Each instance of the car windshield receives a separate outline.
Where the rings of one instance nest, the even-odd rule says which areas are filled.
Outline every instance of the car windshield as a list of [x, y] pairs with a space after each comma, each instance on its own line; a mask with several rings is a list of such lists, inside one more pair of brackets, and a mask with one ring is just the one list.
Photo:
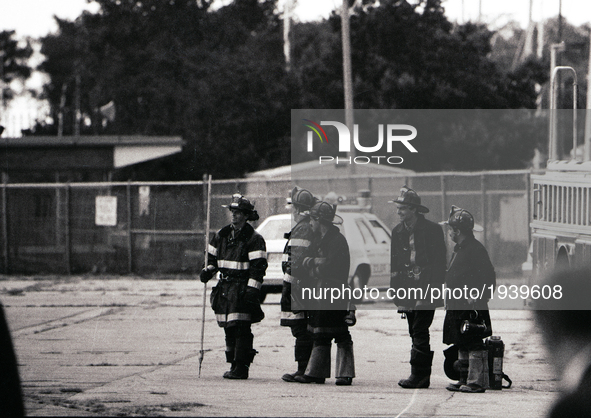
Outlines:
[[265, 240], [279, 240], [284, 239], [284, 234], [291, 230], [291, 219], [287, 218], [285, 219], [274, 219], [270, 220], [263, 225], [258, 230]]

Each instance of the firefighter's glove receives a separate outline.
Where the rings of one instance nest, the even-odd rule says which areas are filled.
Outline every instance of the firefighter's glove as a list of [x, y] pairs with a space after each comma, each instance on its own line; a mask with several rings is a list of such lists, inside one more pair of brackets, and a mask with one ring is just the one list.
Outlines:
[[248, 286], [246, 289], [244, 296], [244, 300], [247, 305], [251, 306], [256, 305], [260, 305], [260, 290], [256, 288]]
[[254, 323], [260, 322], [265, 316], [265, 315], [261, 308], [261, 301], [260, 290], [256, 288], [248, 286], [246, 289], [244, 296], [244, 304], [247, 312], [251, 314], [251, 322]]
[[201, 271], [200, 276], [200, 280], [201, 282], [206, 283], [213, 278], [214, 273], [215, 271], [215, 267], [211, 265], [209, 265]]
[[345, 316], [344, 320], [347, 326], [351, 327], [355, 325], [356, 323], [356, 313], [354, 309], [353, 310], [349, 310]]

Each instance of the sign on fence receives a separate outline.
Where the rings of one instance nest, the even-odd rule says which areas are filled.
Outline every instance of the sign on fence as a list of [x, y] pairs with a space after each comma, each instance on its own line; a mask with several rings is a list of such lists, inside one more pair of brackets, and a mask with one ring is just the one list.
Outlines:
[[98, 226], [117, 226], [117, 196], [96, 196], [95, 203], [95, 224]]

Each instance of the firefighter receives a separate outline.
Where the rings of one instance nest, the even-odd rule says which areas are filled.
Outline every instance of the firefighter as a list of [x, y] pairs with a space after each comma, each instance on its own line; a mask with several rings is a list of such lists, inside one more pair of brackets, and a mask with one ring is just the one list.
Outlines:
[[18, 369], [18, 364], [11, 335], [4, 311], [3, 305], [0, 302], [0, 389], [0, 408], [2, 412], [2, 417], [10, 418], [25, 417], [25, 411], [21, 386], [21, 381]]
[[588, 263], [572, 268], [557, 268], [543, 279], [540, 288], [551, 288], [553, 293], [548, 298], [540, 297], [534, 301], [536, 323], [540, 329], [547, 352], [549, 356], [548, 361], [553, 365], [558, 383], [559, 393], [547, 414], [547, 418], [576, 417], [591, 417], [591, 310], [589, 310], [589, 296], [591, 292], [591, 268]]
[[[330, 377], [331, 367], [331, 343], [334, 338], [337, 347], [335, 381], [335, 385], [351, 385], [355, 374], [354, 365], [353, 344], [347, 322], [349, 302], [345, 297], [338, 300], [316, 300], [317, 306], [309, 312], [309, 328], [313, 337], [313, 347], [307, 367], [303, 375], [295, 376], [296, 381], [302, 383], [324, 383], [326, 378]], [[334, 223], [336, 215], [336, 207], [330, 204], [322, 201], [316, 203], [310, 211], [310, 224], [316, 236], [315, 241], [309, 250], [309, 255], [305, 257], [302, 264], [309, 270], [314, 287], [319, 290], [330, 288], [342, 289], [348, 287], [348, 279], [350, 264], [349, 247], [345, 238]]]
[[[488, 296], [496, 284], [496, 275], [486, 248], [473, 236], [474, 218], [469, 212], [453, 205], [448, 220], [450, 238], [456, 243], [445, 278], [446, 291], [446, 311], [443, 330], [443, 343], [454, 344], [458, 347], [458, 358], [459, 382], [448, 385], [445, 389], [470, 393], [483, 393], [489, 385], [488, 372], [488, 352], [483, 342], [484, 338], [493, 335], [488, 307]], [[485, 288], [486, 294], [482, 295], [474, 293], [473, 288], [480, 292]], [[453, 292], [459, 288], [462, 292]]]
[[443, 232], [440, 225], [425, 218], [424, 214], [430, 210], [421, 204], [421, 200], [416, 191], [404, 186], [397, 198], [388, 202], [397, 204], [397, 213], [401, 222], [392, 230], [391, 253], [391, 288], [405, 290], [395, 294], [400, 297], [394, 300], [400, 313], [407, 319], [409, 332], [412, 342], [410, 355], [411, 375], [406, 379], [402, 379], [397, 383], [404, 388], [429, 388], [433, 354], [430, 347], [429, 327], [431, 326], [436, 308], [443, 305], [442, 299], [431, 302], [428, 297], [424, 301], [416, 291], [412, 297], [408, 289], [420, 289], [425, 293], [429, 287], [439, 287], [443, 284], [446, 264], [446, 248]]
[[211, 291], [211, 303], [219, 326], [224, 328], [226, 345], [225, 353], [227, 362], [231, 363], [231, 369], [222, 376], [228, 379], [247, 379], [249, 375], [249, 367], [257, 351], [253, 349], [253, 335], [251, 331], [251, 324], [259, 322], [265, 317], [260, 305], [260, 290], [267, 266], [265, 239], [246, 221], [257, 221], [259, 217], [252, 203], [239, 194], [234, 194], [230, 205], [222, 205], [231, 211], [231, 224], [219, 230], [208, 245], [208, 266], [205, 266], [200, 275], [200, 280], [205, 283], [212, 278], [215, 273], [219, 271], [219, 282]]
[[280, 325], [291, 327], [291, 332], [295, 339], [294, 356], [297, 363], [297, 371], [293, 373], [287, 373], [282, 376], [282, 380], [289, 382], [296, 382], [295, 376], [304, 375], [313, 346], [312, 336], [308, 329], [307, 312], [294, 304], [295, 310], [292, 310], [292, 282], [306, 280], [307, 272], [302, 266], [302, 262], [308, 248], [312, 242], [314, 234], [310, 225], [308, 213], [316, 201], [315, 197], [308, 190], [295, 187], [291, 192], [287, 202], [291, 207], [294, 225], [290, 232], [284, 235], [288, 240], [285, 246], [282, 267], [284, 275], [281, 303], [281, 316]]

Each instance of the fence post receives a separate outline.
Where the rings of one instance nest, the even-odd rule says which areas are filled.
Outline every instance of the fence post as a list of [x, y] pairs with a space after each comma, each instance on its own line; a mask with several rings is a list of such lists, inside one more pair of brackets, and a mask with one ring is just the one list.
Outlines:
[[370, 199], [368, 203], [370, 204], [370, 213], [375, 213], [373, 209], [373, 203], [374, 199], [373, 192], [373, 178], [370, 176], [368, 179], [368, 185], [369, 195]]
[[64, 213], [65, 221], [65, 253], [67, 272], [70, 275], [72, 270], [71, 261], [71, 223], [70, 209], [71, 191], [71, 186], [69, 182], [66, 184], [65, 195], [65, 202], [64, 207], [65, 215]]
[[446, 181], [445, 174], [442, 173], [440, 176], [441, 192], [442, 193], [441, 200], [441, 217], [443, 220], [447, 220], [446, 218], [447, 204], [447, 200]]
[[7, 274], [9, 273], [9, 266], [8, 233], [8, 224], [7, 220], [8, 216], [7, 211], [8, 206], [7, 203], [7, 186], [6, 188], [7, 181], [6, 174], [3, 172], [2, 177], [3, 182], [2, 183], [2, 230], [3, 249], [4, 267], [4, 273]]
[[133, 273], [133, 260], [132, 237], [132, 224], [131, 226], [132, 218], [131, 195], [131, 187], [130, 180], [128, 180], [126, 188], [126, 193], [127, 215], [127, 235], [128, 257], [128, 272], [129, 274]]
[[528, 254], [529, 252], [529, 248], [531, 244], [531, 238], [530, 223], [532, 219], [532, 214], [533, 208], [532, 202], [531, 179], [531, 168], [529, 172], [524, 174], [525, 178], [526, 189], [527, 209], [527, 220], [528, 226], [527, 224], [528, 236]]
[[486, 178], [485, 174], [481, 174], [481, 211], [482, 215], [483, 229], [484, 229], [482, 238], [483, 240], [482, 244], [486, 247], [487, 241], [487, 207], [486, 184]]
[[[210, 202], [211, 205], [212, 199], [208, 195], [208, 181], [209, 175], [206, 173], [204, 173], [202, 179], [203, 177], [201, 200], [202, 205], [203, 220], [202, 224], [206, 226], [207, 210], [207, 198], [211, 199]], [[204, 237], [205, 239], [201, 242], [204, 242], [204, 250], [202, 254], [204, 258], [205, 254], [208, 250], [208, 245], [210, 240], [207, 229], [208, 228], [204, 228]], [[213, 183], [211, 192], [213, 196], [213, 194]], [[236, 187], [237, 191], [239, 188], [238, 183]], [[201, 267], [197, 265], [198, 269]]]

